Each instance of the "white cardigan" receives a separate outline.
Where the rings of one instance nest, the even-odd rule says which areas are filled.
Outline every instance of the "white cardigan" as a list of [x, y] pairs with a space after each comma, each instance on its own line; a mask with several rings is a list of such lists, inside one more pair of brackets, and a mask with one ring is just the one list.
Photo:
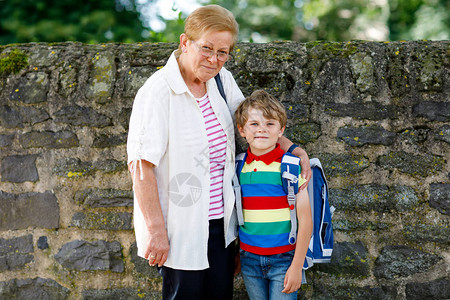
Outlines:
[[[133, 106], [130, 122], [127, 145], [128, 163], [144, 160], [154, 163], [160, 201], [170, 244], [169, 254], [165, 266], [176, 269], [189, 270], [200, 270], [208, 268], [207, 252], [209, 225], [208, 221], [210, 180], [209, 167], [209, 150], [204, 121], [200, 110], [194, 96], [190, 92], [181, 75], [174, 53], [172, 53], [166, 65], [151, 76], [137, 93]], [[235, 200], [232, 185], [232, 178], [235, 171], [235, 148], [234, 127], [232, 115], [244, 97], [229, 71], [222, 67], [220, 73], [228, 104], [221, 97], [213, 77], [206, 83], [207, 91], [212, 107], [227, 136], [227, 145], [223, 187], [224, 207], [225, 240], [226, 246], [236, 238], [236, 217], [234, 207]], [[143, 257], [148, 240], [148, 231], [135, 194], [134, 205], [134, 226], [139, 256]]]

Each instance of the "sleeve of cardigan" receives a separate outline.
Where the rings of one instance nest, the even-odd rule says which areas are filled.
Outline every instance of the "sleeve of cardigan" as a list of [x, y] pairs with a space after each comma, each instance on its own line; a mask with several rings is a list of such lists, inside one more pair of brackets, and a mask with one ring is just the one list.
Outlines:
[[168, 110], [170, 98], [170, 90], [162, 76], [156, 73], [154, 73], [139, 90], [135, 98], [130, 119], [127, 143], [128, 164], [132, 163], [130, 171], [135, 171], [141, 160], [146, 160], [158, 167], [160, 161], [167, 149], [169, 124], [168, 123]]

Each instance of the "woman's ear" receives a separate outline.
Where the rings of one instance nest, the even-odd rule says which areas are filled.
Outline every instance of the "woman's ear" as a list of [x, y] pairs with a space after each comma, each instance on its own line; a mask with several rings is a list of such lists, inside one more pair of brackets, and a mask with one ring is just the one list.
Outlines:
[[183, 32], [180, 36], [180, 49], [183, 51], [181, 52], [186, 52], [188, 39], [187, 35], [184, 33]]

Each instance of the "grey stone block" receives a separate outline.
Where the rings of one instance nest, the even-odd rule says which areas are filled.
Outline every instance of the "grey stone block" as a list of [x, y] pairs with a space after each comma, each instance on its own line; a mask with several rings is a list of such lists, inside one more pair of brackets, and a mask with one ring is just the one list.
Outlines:
[[343, 141], [349, 145], [358, 147], [363, 146], [367, 144], [384, 145], [388, 146], [393, 144], [395, 140], [396, 134], [388, 131], [381, 127], [377, 126], [363, 126], [358, 128], [352, 127], [339, 128], [337, 134], [337, 138]]
[[32, 73], [27, 73], [24, 77], [20, 78], [18, 84], [15, 85], [10, 95], [10, 99], [28, 104], [35, 103], [39, 103], [47, 101], [47, 95], [49, 87], [49, 82], [48, 75], [43, 72], [30, 72]]
[[0, 272], [13, 270], [17, 270], [25, 267], [28, 263], [33, 261], [34, 256], [29, 253], [34, 253], [32, 235], [28, 235], [10, 239], [6, 239], [0, 238]]
[[407, 277], [414, 274], [426, 272], [431, 267], [441, 260], [442, 260], [442, 257], [410, 248], [406, 246], [398, 245], [400, 246], [387, 246], [382, 250], [380, 255], [375, 262], [374, 275], [378, 278], [392, 279], [400, 277]]
[[406, 299], [411, 300], [436, 299], [450, 299], [450, 280], [447, 278], [444, 278], [426, 282], [411, 282], [406, 284]]
[[56, 132], [46, 131], [40, 132], [32, 131], [19, 136], [19, 141], [23, 148], [29, 148], [65, 148], [69, 148], [78, 146], [79, 142], [77, 136], [73, 132], [69, 131], [64, 131]]
[[122, 212], [88, 213], [81, 212], [77, 212], [72, 216], [72, 220], [71, 225], [85, 229], [113, 230], [132, 230], [132, 217], [130, 213]]
[[85, 190], [79, 191], [75, 193], [75, 202], [80, 205], [83, 205], [89, 207], [112, 207], [133, 206], [133, 192], [130, 190], [103, 189], [102, 189], [89, 189]]
[[38, 123], [43, 122], [51, 118], [45, 110], [33, 107], [25, 106], [27, 107], [12, 107], [5, 105], [3, 105], [0, 110], [0, 124], [7, 128], [23, 128], [25, 124], [30, 124], [32, 125]]
[[103, 104], [107, 103], [111, 98], [112, 94], [114, 90], [114, 83], [116, 80], [116, 67], [114, 54], [112, 52], [105, 50], [107, 51], [98, 52], [94, 54], [90, 61], [91, 67], [88, 86], [86, 90], [86, 97], [95, 101], [98, 103]]
[[47, 237], [46, 236], [43, 236], [39, 237], [37, 244], [38, 248], [42, 250], [45, 250], [49, 248], [48, 241]]
[[425, 242], [429, 242], [438, 243], [446, 245], [450, 245], [450, 228], [445, 224], [432, 225], [426, 224], [415, 224], [411, 225], [405, 225], [403, 232], [405, 236], [408, 240], [416, 242], [420, 245]]
[[380, 166], [385, 169], [391, 169], [395, 168], [404, 173], [410, 174], [411, 176], [426, 177], [435, 174], [443, 169], [445, 164], [445, 160], [443, 157], [432, 155], [427, 154], [423, 155], [418, 155], [410, 153], [400, 151], [398, 152], [391, 152], [386, 155], [379, 156], [376, 163]]
[[127, 136], [126, 134], [115, 135], [111, 135], [102, 134], [95, 136], [92, 146], [96, 148], [104, 148], [117, 146], [126, 144]]
[[49, 191], [42, 193], [37, 193], [33, 192], [20, 194], [11, 194], [0, 191], [0, 200], [2, 204], [0, 207], [0, 230], [11, 230], [24, 229], [31, 227], [47, 228], [51, 229], [59, 227], [59, 208], [57, 198], [53, 193]]
[[315, 264], [313, 269], [325, 272], [335, 274], [345, 274], [357, 277], [360, 276], [368, 276], [370, 271], [369, 263], [367, 257], [367, 251], [364, 245], [360, 240], [354, 243], [344, 242], [334, 244], [332, 257], [331, 259], [331, 263], [327, 264]]
[[153, 69], [147, 66], [142, 67], [131, 67], [129, 71], [125, 74], [123, 97], [130, 97], [134, 98], [137, 92], [143, 85], [153, 72]]
[[7, 147], [11, 146], [12, 143], [15, 135], [13, 134], [0, 134], [0, 147]]
[[437, 121], [446, 122], [450, 121], [450, 102], [439, 102], [423, 101], [413, 107], [413, 116], [418, 117], [422, 117], [427, 119], [431, 121]]
[[335, 154], [333, 153], [320, 153], [316, 155], [320, 160], [324, 169], [327, 178], [338, 175], [343, 176], [356, 174], [361, 172], [365, 169], [369, 167], [370, 163], [369, 159], [361, 155], [342, 153]]
[[430, 206], [436, 209], [443, 214], [450, 215], [450, 184], [443, 184], [436, 183], [430, 185], [430, 197], [429, 202]]
[[70, 290], [62, 286], [55, 281], [51, 279], [41, 278], [35, 278], [33, 279], [15, 279], [5, 282], [0, 282], [0, 298], [5, 300], [16, 299], [28, 299], [51, 300], [59, 300], [68, 299], [70, 294]]
[[0, 172], [3, 181], [15, 182], [19, 183], [20, 182], [30, 181], [34, 182], [39, 180], [39, 178], [35, 162], [38, 155], [14, 155], [12, 156], [8, 156], [2, 159], [1, 163]]
[[285, 132], [285, 136], [289, 138], [293, 142], [299, 144], [306, 144], [315, 141], [322, 134], [320, 124], [312, 123], [308, 123], [306, 124], [297, 124], [287, 127]]
[[98, 171], [105, 173], [114, 173], [126, 170], [127, 167], [126, 162], [111, 159], [105, 160], [100, 160], [92, 162], [81, 161], [80, 159], [67, 157], [58, 161], [52, 171], [59, 176], [70, 177], [77, 177], [91, 175]]
[[82, 240], [76, 240], [65, 244], [64, 244], [57, 254], [55, 256], [56, 261], [61, 264], [65, 268], [74, 270], [85, 271], [92, 270], [103, 271], [124, 272], [124, 265], [122, 253], [122, 248], [119, 242], [115, 241], [111, 242], [107, 242], [103, 240], [99, 240], [91, 242]]
[[367, 185], [355, 185], [342, 189], [330, 189], [329, 196], [330, 203], [339, 209], [337, 210], [348, 211], [360, 210], [367, 211], [387, 212], [392, 210], [403, 211], [410, 211], [419, 204], [419, 200], [413, 188], [405, 186], [385, 186], [373, 184]]
[[317, 77], [311, 79], [311, 89], [308, 94], [308, 95], [314, 99], [321, 99], [322, 103], [340, 103], [359, 102], [361, 96], [352, 77], [352, 72], [347, 58], [339, 57], [329, 60], [325, 60], [316, 62], [322, 64], [317, 68], [321, 68], [313, 74]]
[[444, 125], [436, 130], [435, 132], [434, 130], [434, 136], [436, 140], [441, 140], [445, 142], [450, 144], [450, 125]]
[[97, 127], [101, 128], [112, 125], [111, 119], [108, 117], [95, 111], [95, 110], [89, 107], [82, 107], [75, 105], [70, 106], [66, 106], [54, 113], [54, 121], [60, 123], [65, 123], [74, 126], [82, 126]]

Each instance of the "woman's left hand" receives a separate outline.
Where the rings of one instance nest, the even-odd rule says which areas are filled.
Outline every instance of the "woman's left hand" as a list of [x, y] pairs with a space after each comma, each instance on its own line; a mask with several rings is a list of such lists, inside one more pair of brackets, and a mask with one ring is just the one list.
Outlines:
[[312, 176], [312, 172], [311, 170], [309, 158], [306, 152], [302, 148], [303, 152], [300, 156], [299, 154], [300, 159], [301, 171], [301, 177], [307, 181], [298, 188], [301, 190], [307, 188], [309, 182]]

